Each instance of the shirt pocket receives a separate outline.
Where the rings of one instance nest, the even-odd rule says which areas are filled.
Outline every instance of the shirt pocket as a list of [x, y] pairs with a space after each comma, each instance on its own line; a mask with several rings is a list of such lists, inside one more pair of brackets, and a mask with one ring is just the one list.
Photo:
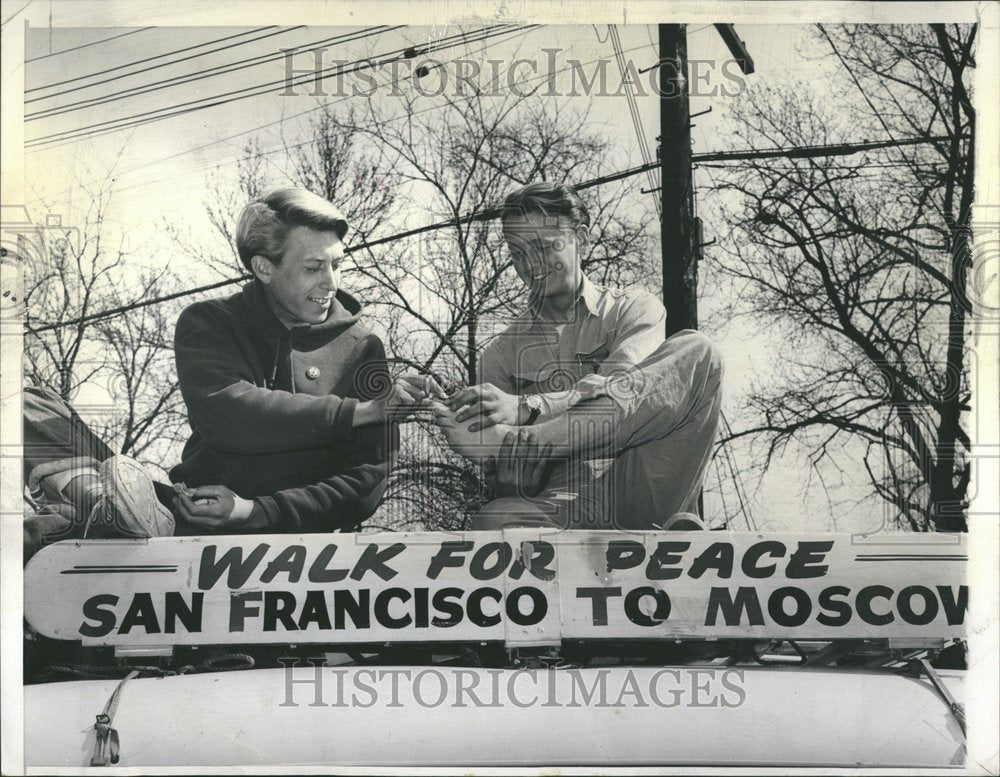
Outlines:
[[577, 352], [574, 358], [579, 370], [581, 376], [596, 374], [610, 354], [610, 349], [607, 341], [601, 344], [592, 350], [587, 352]]

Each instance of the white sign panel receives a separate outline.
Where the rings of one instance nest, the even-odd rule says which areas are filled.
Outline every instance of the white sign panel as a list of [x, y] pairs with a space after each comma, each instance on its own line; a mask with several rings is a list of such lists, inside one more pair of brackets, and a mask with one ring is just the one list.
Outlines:
[[25, 569], [25, 615], [30, 625], [45, 636], [94, 644], [135, 645], [275, 643], [329, 643], [502, 641], [510, 646], [558, 644], [562, 639], [753, 638], [834, 639], [964, 636], [968, 599], [965, 536], [714, 533], [539, 532], [518, 530], [462, 534], [281, 535], [57, 543], [39, 553]]

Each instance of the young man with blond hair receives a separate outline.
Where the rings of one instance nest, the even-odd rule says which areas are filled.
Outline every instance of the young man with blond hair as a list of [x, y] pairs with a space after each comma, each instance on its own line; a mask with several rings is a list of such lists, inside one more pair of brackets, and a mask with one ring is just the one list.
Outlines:
[[277, 189], [247, 205], [239, 218], [236, 240], [240, 260], [255, 278], [229, 298], [196, 302], [183, 311], [175, 329], [175, 352], [181, 391], [188, 408], [192, 433], [170, 478], [177, 486], [154, 483], [139, 463], [116, 454], [53, 392], [31, 386], [24, 393], [25, 482], [29, 510], [25, 522], [25, 558], [58, 539], [167, 536], [174, 534], [269, 532], [319, 532], [349, 529], [366, 520], [380, 503], [398, 441], [393, 413], [443, 393], [430, 377], [406, 376], [391, 380], [381, 340], [361, 324], [361, 303], [340, 286], [347, 221], [334, 205], [303, 189]]
[[195, 302], [180, 315], [175, 332], [176, 365], [192, 431], [180, 464], [171, 471], [171, 479], [194, 489], [179, 494], [174, 505], [183, 523], [204, 530], [226, 531], [307, 532], [349, 528], [367, 519], [379, 504], [398, 443], [398, 433], [390, 418], [395, 409], [418, 404], [432, 393], [443, 395], [432, 379], [414, 375], [391, 380], [382, 341], [361, 323], [362, 304], [340, 285], [347, 221], [333, 204], [303, 189], [278, 189], [245, 207], [235, 237], [240, 260], [255, 278], [229, 299]]

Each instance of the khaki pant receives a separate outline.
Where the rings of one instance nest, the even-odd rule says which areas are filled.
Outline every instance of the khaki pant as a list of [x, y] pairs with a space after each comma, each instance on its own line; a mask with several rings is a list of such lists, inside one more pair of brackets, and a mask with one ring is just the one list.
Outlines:
[[670, 337], [642, 362], [617, 376], [607, 393], [614, 403], [581, 403], [565, 415], [567, 441], [582, 434], [595, 442], [586, 449], [611, 458], [560, 462], [542, 493], [530, 500], [503, 499], [486, 505], [473, 522], [476, 529], [497, 529], [516, 525], [581, 529], [654, 530], [676, 512], [698, 512], [697, 504], [717, 433], [721, 404], [722, 362], [717, 350], [709, 339], [695, 330], [684, 330]]

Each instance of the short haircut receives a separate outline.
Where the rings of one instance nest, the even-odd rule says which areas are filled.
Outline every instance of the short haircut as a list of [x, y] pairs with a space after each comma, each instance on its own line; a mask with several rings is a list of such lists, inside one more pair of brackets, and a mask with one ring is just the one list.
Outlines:
[[572, 186], [544, 181], [530, 184], [512, 192], [505, 199], [501, 214], [502, 227], [509, 219], [534, 213], [547, 217], [564, 217], [570, 221], [570, 226], [575, 228], [581, 225], [590, 227], [589, 213], [580, 196]]
[[246, 268], [252, 272], [251, 260], [254, 255], [264, 256], [276, 264], [280, 263], [284, 252], [288, 231], [297, 226], [304, 226], [318, 231], [335, 232], [342, 241], [348, 230], [348, 223], [342, 213], [330, 202], [304, 189], [298, 188], [282, 188], [272, 190], [246, 206], [239, 217], [236, 233], [237, 250], [241, 261]]

